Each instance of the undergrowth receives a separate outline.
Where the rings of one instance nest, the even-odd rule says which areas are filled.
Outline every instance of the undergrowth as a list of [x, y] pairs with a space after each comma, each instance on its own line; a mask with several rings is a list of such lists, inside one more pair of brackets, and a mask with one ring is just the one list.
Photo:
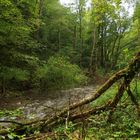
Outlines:
[[[43, 134], [45, 137], [40, 138], [43, 140], [115, 140], [121, 140], [119, 139], [125, 140], [129, 139], [136, 140], [140, 140], [140, 120], [138, 116], [137, 111], [134, 105], [131, 101], [127, 94], [125, 93], [121, 101], [118, 105], [112, 117], [112, 122], [108, 122], [107, 120], [108, 120], [109, 111], [103, 112], [97, 115], [93, 115], [88, 118], [82, 118], [82, 120], [79, 120], [75, 122], [67, 122], [67, 126], [66, 124], [58, 124], [60, 125], [54, 127], [50, 130]], [[113, 86], [107, 91], [98, 99], [90, 104], [93, 107], [100, 106], [113, 99], [118, 90], [118, 85], [119, 83]], [[135, 79], [131, 84], [131, 89], [137, 100], [139, 103], [140, 91], [140, 80], [137, 81], [137, 85]], [[8, 138], [14, 139], [14, 133], [12, 133]], [[35, 135], [40, 133], [39, 131], [35, 131]]]
[[[110, 139], [108, 140], [121, 139], [125, 139], [123, 140], [129, 139], [136, 140], [140, 140], [140, 121], [136, 110], [135, 107], [131, 101], [126, 93], [125, 93], [121, 101], [118, 105], [112, 117], [112, 121], [111, 123], [107, 121], [109, 113], [109, 111], [105, 112], [103, 112], [99, 115], [93, 115], [89, 118], [87, 119], [83, 119], [79, 121], [74, 123], [70, 122], [67, 128], [65, 125], [60, 125], [56, 128], [54, 128], [52, 132], [55, 134], [54, 137], [50, 137], [50, 139], [67, 140], [71, 139], [72, 140], [84, 139], [85, 140], [103, 140]], [[107, 91], [98, 99], [92, 103], [91, 104], [92, 107], [100, 106], [104, 104], [109, 100], [112, 100], [117, 92], [120, 83], [117, 84], [113, 86]], [[131, 89], [137, 100], [139, 103], [140, 91], [140, 80], [137, 80], [137, 84], [136, 85], [136, 80], [133, 80], [131, 84]]]
[[68, 128], [67, 129], [65, 125], [60, 125], [52, 131], [52, 133], [56, 134], [50, 137], [51, 140], [55, 139], [60, 140], [79, 140], [77, 139], [84, 140], [104, 140], [108, 139], [111, 140], [118, 139], [118, 140], [122, 139], [127, 140], [125, 139], [139, 140], [140, 138], [140, 122], [138, 119], [137, 113], [132, 105], [130, 105], [123, 109], [119, 108], [118, 107], [113, 116], [113, 122], [109, 123], [108, 121], [107, 123], [107, 117], [109, 113], [110, 112], [103, 112], [99, 115], [94, 115], [87, 119], [82, 120], [82, 122], [80, 121], [75, 123], [69, 122]]

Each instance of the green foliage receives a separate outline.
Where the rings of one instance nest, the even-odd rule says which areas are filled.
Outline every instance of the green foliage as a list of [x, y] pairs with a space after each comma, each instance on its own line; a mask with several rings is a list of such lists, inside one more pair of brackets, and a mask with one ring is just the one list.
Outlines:
[[140, 79], [139, 78], [135, 78], [131, 84], [131, 89], [134, 95], [136, 96], [137, 100], [139, 100], [140, 98]]
[[[114, 85], [104, 93], [101, 97], [97, 99], [93, 102], [91, 104], [92, 107], [95, 107], [103, 105], [109, 101], [109, 100], [113, 100], [113, 99], [118, 91], [118, 90], [120, 86], [121, 82], [119, 83], [118, 81], [118, 83]], [[138, 79], [134, 79], [131, 83], [130, 85], [131, 89], [131, 90], [136, 98], [138, 99], [140, 96], [140, 80]], [[122, 98], [122, 103], [128, 96], [126, 92], [125, 92], [123, 97]], [[129, 99], [128, 102], [131, 102]]]
[[5, 67], [5, 68], [0, 69], [0, 78], [2, 78], [6, 80], [9, 80], [14, 79], [18, 81], [21, 81], [28, 80], [29, 73], [27, 71], [19, 69], [20, 68], [9, 68]]
[[[19, 45], [29, 37], [30, 29], [29, 27], [24, 24], [24, 20], [20, 11], [10, 0], [5, 0], [7, 1], [0, 1], [0, 7], [1, 11], [0, 20], [0, 41], [1, 45], [5, 46], [7, 48], [7, 47], [15, 45]], [[16, 47], [18, 46], [13, 46]], [[8, 45], [6, 46], [4, 45]]]
[[21, 136], [14, 133], [10, 133], [7, 135], [8, 136], [4, 138], [8, 138], [10, 140], [20, 139], [24, 139], [25, 137], [25, 135], [23, 135]]
[[[13, 76], [17, 82], [25, 81], [36, 86], [38, 85], [37, 78], [42, 79], [42, 86], [44, 86], [59, 88], [66, 88], [77, 85], [80, 85], [84, 79], [78, 67], [74, 65], [68, 67], [69, 64], [65, 62], [67, 66], [60, 66], [61, 71], [57, 70], [58, 68], [54, 66], [56, 64], [48, 64], [55, 62], [51, 62], [51, 57], [58, 54], [64, 56], [69, 57], [71, 62], [78, 65], [82, 68], [89, 69], [90, 59], [92, 58], [95, 64], [91, 67], [97, 66], [97, 72], [101, 70], [109, 71], [113, 69], [118, 69], [126, 65], [126, 64], [139, 47], [137, 39], [138, 35], [139, 11], [139, 3], [136, 4], [134, 17], [134, 21], [129, 17], [126, 16], [126, 10], [122, 10], [123, 6], [120, 0], [112, 0], [108, 2], [105, 0], [98, 1], [96, 0], [92, 0], [92, 6], [87, 10], [85, 0], [80, 0], [66, 7], [60, 4], [58, 0], [51, 1], [49, 0], [38, 1], [34, 0], [20, 0], [16, 1], [8, 0], [0, 0], [0, 71], [1, 83], [3, 78], [10, 82]], [[35, 72], [38, 68], [38, 67], [43, 65], [48, 61], [47, 65], [39, 69], [40, 73], [36, 76]], [[46, 75], [46, 71], [52, 71], [48, 67], [53, 67], [53, 72]], [[96, 27], [97, 32], [93, 40], [93, 31]], [[93, 57], [91, 54], [92, 52], [93, 42], [96, 42], [93, 52]], [[74, 74], [77, 70], [81, 74]], [[70, 69], [70, 72], [66, 72], [66, 69]], [[57, 81], [62, 81], [61, 84]], [[1, 84], [1, 86], [6, 86]]]
[[[108, 71], [119, 69], [127, 65], [132, 56], [136, 53], [139, 48], [140, 14], [140, 6], [139, 2], [135, 3], [135, 12], [133, 17], [129, 17], [126, 10], [125, 10], [121, 0], [112, 0], [108, 1], [104, 0], [91, 0], [92, 5], [87, 11], [86, 6], [86, 0], [77, 0], [77, 2], [70, 5], [72, 7], [66, 7], [60, 4], [61, 3], [57, 0], [0, 0], [0, 78], [0, 86], [3, 93], [6, 89], [11, 89], [15, 88], [22, 89], [23, 86], [31, 88], [33, 84], [37, 88], [38, 84], [43, 89], [64, 89], [79, 86], [84, 84], [87, 82], [87, 78], [83, 72], [79, 67], [89, 69], [90, 59], [93, 59], [91, 68], [96, 67], [96, 72], [103, 76]], [[139, 123], [134, 116], [125, 118], [125, 115], [118, 110], [114, 116], [120, 119], [112, 124], [105, 123], [104, 113], [101, 114], [101, 120], [97, 118], [91, 118], [91, 127], [88, 128], [87, 138], [92, 137], [96, 139], [101, 139], [113, 137], [114, 138], [139, 136], [138, 132], [139, 128]], [[90, 105], [94, 107], [102, 105], [114, 97], [118, 90], [118, 85], [113, 85], [107, 92]], [[74, 131], [75, 126], [76, 125], [69, 121], [67, 131], [64, 126], [59, 127], [57, 132], [63, 133], [65, 129], [69, 136], [72, 131]], [[131, 88], [136, 97], [140, 96], [140, 82], [133, 81], [131, 84]], [[0, 111], [0, 116], [17, 116], [21, 114], [19, 110], [11, 112], [9, 111]], [[8, 139], [23, 139], [12, 133], [8, 135]], [[132, 110], [129, 105], [126, 110], [129, 114], [134, 115]], [[122, 103], [123, 101], [127, 96], [122, 97]], [[121, 122], [119, 127], [117, 123]], [[94, 125], [100, 126], [96, 128]]]
[[0, 135], [0, 140], [6, 140], [4, 139], [13, 140], [18, 139], [16, 140], [24, 139], [26, 135], [25, 134], [23, 135], [19, 135], [15, 133], [14, 134], [12, 127], [11, 129], [9, 128], [7, 129], [8, 133], [7, 135]]
[[114, 122], [110, 123], [105, 122], [106, 120], [106, 115], [108, 114], [102, 114], [98, 116], [94, 116], [90, 119], [91, 123], [89, 125], [88, 131], [87, 138], [104, 139], [104, 138], [109, 139], [130, 139], [128, 138], [136, 139], [140, 137], [139, 132], [139, 123], [140, 123], [138, 119], [135, 115], [133, 108], [130, 104], [129, 108], [125, 109], [125, 111], [123, 110], [116, 110], [115, 114], [114, 115]]
[[117, 93], [117, 89], [118, 89], [117, 85], [112, 86], [110, 89], [109, 89], [99, 98], [90, 104], [94, 107], [99, 106], [100, 106], [106, 103], [108, 103], [106, 102], [114, 98], [115, 94]]
[[57, 89], [63, 89], [77, 86], [83, 84], [85, 84], [87, 80], [87, 78], [82, 71], [78, 66], [70, 63], [67, 59], [63, 57], [58, 56], [56, 57], [51, 57], [48, 61], [48, 63], [38, 70], [37, 73], [38, 77], [42, 80], [41, 84], [42, 84], [48, 88], [49, 90], [50, 88]]
[[[136, 113], [137, 113], [133, 106], [130, 104], [129, 103], [125, 109], [122, 109], [118, 107], [113, 115], [113, 122], [111, 123], [107, 122], [107, 114], [108, 116], [109, 112], [103, 112], [99, 115], [94, 115], [89, 118], [86, 120], [84, 120], [84, 122], [89, 124], [84, 126], [85, 132], [85, 138], [86, 140], [95, 139], [135, 139], [139, 139], [140, 137], [140, 132], [139, 134], [140, 126], [140, 122], [138, 118]], [[55, 131], [58, 137], [56, 138], [60, 139], [64, 139], [66, 140], [70, 138], [75, 138], [77, 137], [73, 134], [75, 133], [79, 133], [78, 134], [81, 138], [83, 134], [82, 127], [83, 129], [83, 124], [77, 123], [75, 122], [74, 124], [73, 121], [70, 126], [68, 124], [68, 127], [72, 128], [68, 132], [64, 125], [60, 125], [59, 127], [53, 129], [53, 133]], [[67, 134], [67, 135], [64, 134], [68, 133]]]
[[[34, 16], [31, 18], [35, 18], [35, 15], [32, 14], [33, 10], [32, 7], [33, 5], [25, 0], [16, 2], [18, 1], [5, 0], [5, 1], [1, 0], [0, 3], [0, 54], [0, 81], [0, 85], [4, 88], [9, 87], [7, 88], [13, 87], [17, 85], [21, 81], [28, 81], [32, 75], [35, 70], [35, 67], [37, 67], [39, 59], [35, 56], [35, 52], [34, 48], [38, 45], [34, 40], [31, 34], [33, 31], [32, 25], [27, 20], [24, 15], [26, 10], [28, 9], [28, 14], [30, 14], [30, 16]], [[15, 84], [15, 85], [11, 83], [11, 86], [10, 84], [11, 80], [14, 80]], [[7, 83], [9, 83], [8, 87], [7, 85]], [[28, 7], [27, 9], [24, 7]]]
[[15, 110], [0, 110], [0, 117], [20, 117], [22, 114], [23, 113], [21, 109], [17, 109]]
[[[131, 102], [127, 95], [123, 97], [121, 101], [118, 105], [112, 117], [112, 121], [111, 123], [107, 122], [108, 117], [109, 113], [108, 111], [106, 112], [101, 112], [101, 114], [94, 115], [94, 113], [90, 118], [84, 119], [86, 125], [84, 126], [85, 132], [85, 138], [86, 140], [95, 139], [139, 139], [140, 137], [140, 121], [138, 116], [137, 111], [135, 107]], [[80, 136], [82, 136], [83, 130], [82, 132], [83, 124], [84, 123], [74, 122], [76, 123], [71, 122], [69, 123], [73, 125], [67, 126], [70, 127], [70, 131], [69, 131], [67, 132], [66, 129], [64, 125], [61, 125], [53, 130], [55, 130], [57, 133], [59, 137], [59, 134], [63, 135], [58, 138], [60, 139], [69, 139], [70, 136], [72, 138], [74, 132], [77, 131]], [[108, 101], [108, 100], [113, 98], [117, 91], [117, 85], [115, 85], [108, 90], [105, 94], [100, 97], [102, 99], [96, 100], [96, 101], [92, 103], [92, 107], [100, 106], [104, 104]], [[135, 82], [134, 80], [131, 84], [132, 91], [134, 92], [135, 86]], [[66, 131], [68, 135], [67, 135], [63, 137], [64, 131], [65, 133]], [[138, 86], [138, 90], [140, 93], [140, 86]], [[139, 80], [138, 83], [140, 82]], [[123, 108], [121, 107], [124, 106]]]

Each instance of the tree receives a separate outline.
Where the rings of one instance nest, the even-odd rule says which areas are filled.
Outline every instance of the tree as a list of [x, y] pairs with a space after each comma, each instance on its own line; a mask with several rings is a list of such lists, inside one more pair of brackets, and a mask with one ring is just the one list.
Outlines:
[[[96, 67], [99, 68], [105, 69], [106, 73], [109, 69], [111, 70], [115, 69], [117, 65], [117, 63], [121, 53], [121, 48], [124, 46], [121, 46], [122, 40], [124, 37], [125, 33], [129, 30], [131, 21], [128, 17], [127, 19], [127, 13], [121, 4], [121, 1], [105, 1], [103, 0], [99, 2], [100, 1], [93, 0], [92, 3], [91, 14], [91, 18], [90, 25], [93, 29], [93, 31], [91, 33], [92, 42], [93, 42], [92, 46], [89, 65], [90, 72], [95, 71]], [[94, 63], [94, 64], [91, 63], [95, 62]], [[94, 66], [94, 70], [93, 68]]]
[[[0, 64], [0, 74], [1, 80], [2, 92], [5, 92], [6, 81], [8, 80], [17, 79], [22, 80], [26, 79], [28, 74], [27, 69], [28, 71], [27, 66], [28, 66], [32, 63], [31, 61], [36, 59], [36, 57], [30, 56], [33, 54], [28, 55], [30, 49], [32, 49], [32, 46], [34, 42], [30, 35], [30, 34], [32, 30], [26, 23], [24, 18], [23, 17], [22, 13], [18, 7], [17, 6], [17, 2], [16, 4], [11, 2], [10, 0], [5, 0], [7, 1], [0, 1], [1, 16], [0, 17]], [[13, 73], [13, 71], [17, 72], [18, 73]]]

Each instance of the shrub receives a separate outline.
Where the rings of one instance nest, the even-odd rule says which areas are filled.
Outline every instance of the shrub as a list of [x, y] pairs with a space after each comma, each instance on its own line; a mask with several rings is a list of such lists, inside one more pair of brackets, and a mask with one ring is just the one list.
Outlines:
[[15, 89], [19, 88], [18, 86], [20, 85], [16, 83], [18, 83], [28, 80], [29, 76], [29, 75], [28, 71], [20, 69], [21, 68], [15, 68], [17, 67], [13, 68], [5, 67], [0, 67], [0, 85], [2, 94], [5, 94], [6, 89], [8, 86], [8, 89], [12, 87], [13, 88], [17, 88]]
[[40, 83], [42, 88], [53, 89], [64, 89], [77, 86], [83, 84], [87, 81], [87, 78], [82, 71], [77, 65], [72, 64], [64, 57], [56, 56], [58, 57], [52, 57], [49, 59], [47, 64], [42, 67], [38, 69], [37, 73], [39, 80], [40, 78]]
[[13, 68], [3, 67], [1, 68], [0, 66], [0, 78], [4, 79], [3, 78], [6, 80], [10, 80], [14, 78], [15, 80], [19, 81], [23, 81], [28, 79], [28, 77], [29, 73], [27, 71], [17, 68]]

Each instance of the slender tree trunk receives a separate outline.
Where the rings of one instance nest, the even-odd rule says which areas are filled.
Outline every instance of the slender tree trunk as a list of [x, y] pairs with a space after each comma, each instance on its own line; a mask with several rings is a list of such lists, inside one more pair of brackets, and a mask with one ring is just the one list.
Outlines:
[[77, 45], [77, 25], [75, 25], [74, 28], [74, 33], [73, 33], [74, 35], [73, 38], [74, 36], [73, 41], [73, 48], [75, 49]]
[[118, 61], [118, 59], [120, 55], [119, 51], [120, 53], [120, 46], [121, 38], [123, 37], [119, 37], [118, 40], [118, 42], [116, 50], [114, 57], [114, 60], [112, 64], [112, 69], [115, 67]]
[[79, 41], [80, 45], [79, 44], [80, 52], [80, 66], [82, 66], [82, 60], [83, 46], [84, 41], [83, 36], [83, 17], [84, 7], [85, 1], [83, 0], [79, 0], [78, 4], [78, 8], [79, 20], [79, 35], [80, 43]]
[[61, 47], [61, 34], [60, 30], [60, 26], [59, 24], [58, 31], [58, 47], [59, 51]]
[[82, 32], [82, 14], [81, 1], [79, 4], [79, 17], [80, 23], [79, 24], [80, 26], [79, 30], [80, 44], [80, 66], [82, 66], [82, 51], [83, 47], [82, 49], [83, 45]]
[[[125, 31], [125, 29], [122, 30], [121, 27], [122, 27], [122, 24], [120, 20], [120, 25], [117, 32], [118, 32], [118, 35], [116, 39], [117, 39], [116, 41], [117, 41], [117, 45], [115, 41], [116, 47], [115, 47], [115, 52], [114, 52], [114, 55], [113, 55], [112, 58], [113, 59], [112, 66], [111, 68], [113, 69], [116, 66], [117, 63], [120, 55], [121, 40]], [[113, 56], [115, 56], [113, 57]]]
[[100, 64], [103, 69], [104, 67], [104, 28], [102, 24], [101, 26], [101, 40], [100, 53]]
[[2, 93], [2, 96], [4, 96], [6, 92], [6, 82], [4, 76], [2, 79], [2, 85], [1, 89]]
[[[37, 7], [36, 5], [36, 10], [38, 13], [37, 12], [38, 15], [38, 19], [37, 20], [41, 19], [42, 15], [43, 6], [44, 2], [44, 0], [40, 0], [36, 1], [36, 3]], [[36, 32], [34, 34], [35, 38], [39, 41], [41, 37], [41, 34], [40, 25], [41, 27], [40, 22], [37, 27]]]
[[96, 27], [94, 27], [93, 34], [93, 43], [90, 57], [89, 66], [89, 72], [91, 75], [95, 75], [94, 74], [96, 70], [96, 56], [95, 55], [96, 51], [95, 53], [96, 47]]

